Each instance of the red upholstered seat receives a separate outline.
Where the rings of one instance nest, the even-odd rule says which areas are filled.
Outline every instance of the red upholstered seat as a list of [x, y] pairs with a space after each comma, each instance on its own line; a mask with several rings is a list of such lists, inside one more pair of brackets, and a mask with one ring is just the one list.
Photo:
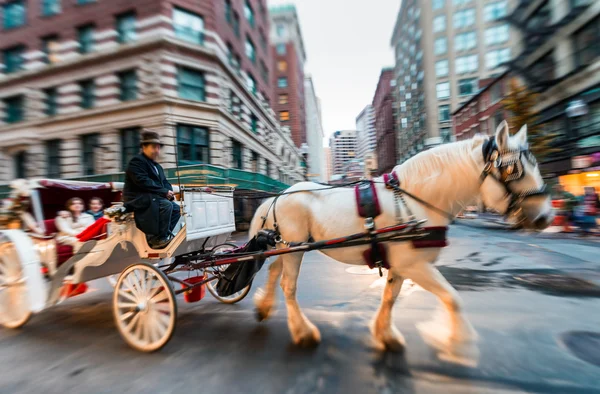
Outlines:
[[[67, 261], [73, 254], [73, 250], [72, 246], [68, 245], [64, 245], [57, 242], [56, 246], [57, 248], [57, 266], [59, 266], [63, 263]], [[44, 224], [46, 231], [45, 235], [48, 236], [56, 235], [58, 233], [58, 229], [56, 227], [54, 219], [50, 219], [48, 220], [44, 220]]]

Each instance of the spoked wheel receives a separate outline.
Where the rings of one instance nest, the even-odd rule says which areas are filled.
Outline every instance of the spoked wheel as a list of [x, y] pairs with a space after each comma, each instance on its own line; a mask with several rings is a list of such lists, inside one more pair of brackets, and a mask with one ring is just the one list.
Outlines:
[[[251, 288], [251, 284], [250, 284], [241, 290], [229, 296], [221, 296], [217, 293], [216, 286], [219, 279], [216, 279], [207, 283], [207, 287], [209, 291], [215, 298], [221, 302], [228, 304], [233, 304], [238, 302], [245, 298], [249, 293]], [[237, 245], [230, 243], [226, 243], [217, 246], [212, 250], [214, 254], [222, 254], [229, 250], [233, 249], [237, 247]], [[211, 270], [214, 272], [224, 272], [230, 265], [221, 265], [210, 268], [207, 270], [209, 275], [211, 274]]]
[[169, 280], [164, 273], [150, 264], [140, 263], [129, 266], [122, 272], [116, 283], [113, 295], [113, 309], [116, 325], [122, 337], [128, 345], [137, 350], [144, 352], [152, 352], [158, 350], [168, 343], [173, 334], [176, 325], [177, 307], [175, 296]]
[[13, 329], [21, 327], [30, 319], [32, 313], [29, 307], [27, 289], [20, 260], [15, 245], [4, 236], [0, 236], [0, 322], [4, 327]]

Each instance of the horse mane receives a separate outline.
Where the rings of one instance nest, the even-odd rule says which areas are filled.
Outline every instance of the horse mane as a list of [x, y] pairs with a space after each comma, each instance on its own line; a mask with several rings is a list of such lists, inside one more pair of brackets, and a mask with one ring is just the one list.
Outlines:
[[[463, 193], [473, 190], [473, 178], [479, 175], [477, 168], [472, 156], [472, 151], [485, 141], [485, 137], [477, 136], [472, 139], [441, 145], [415, 155], [402, 164], [395, 167], [394, 170], [400, 180], [402, 188], [434, 204], [442, 202], [454, 201], [463, 206], [471, 201], [461, 201]], [[451, 210], [455, 207], [447, 207]]]

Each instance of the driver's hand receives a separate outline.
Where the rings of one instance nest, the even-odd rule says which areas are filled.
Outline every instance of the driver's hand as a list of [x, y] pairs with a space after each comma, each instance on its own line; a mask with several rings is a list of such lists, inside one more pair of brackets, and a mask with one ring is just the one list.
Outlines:
[[174, 199], [174, 195], [175, 195], [173, 191], [169, 190], [167, 193], [167, 199], [171, 200]]

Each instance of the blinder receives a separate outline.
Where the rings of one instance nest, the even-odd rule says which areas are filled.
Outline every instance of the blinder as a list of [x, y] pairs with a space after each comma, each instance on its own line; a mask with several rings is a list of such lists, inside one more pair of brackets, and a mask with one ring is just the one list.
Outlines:
[[520, 209], [520, 204], [526, 199], [539, 196], [546, 196], [549, 194], [545, 184], [539, 189], [532, 189], [519, 192], [514, 191], [510, 186], [512, 182], [522, 179], [525, 175], [525, 168], [523, 164], [523, 159], [527, 160], [533, 166], [538, 164], [532, 152], [528, 149], [501, 151], [497, 144], [494, 135], [482, 145], [482, 149], [485, 165], [481, 177], [482, 183], [489, 175], [504, 187], [509, 198], [509, 205], [504, 215], [508, 215], [516, 210]]

